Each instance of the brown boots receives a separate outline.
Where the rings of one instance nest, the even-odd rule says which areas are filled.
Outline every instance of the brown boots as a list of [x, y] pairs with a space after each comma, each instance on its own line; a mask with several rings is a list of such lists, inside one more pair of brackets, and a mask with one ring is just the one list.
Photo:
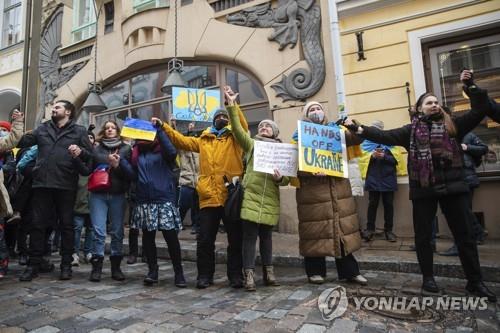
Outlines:
[[[263, 269], [263, 277], [264, 285], [269, 286], [279, 286], [279, 284], [276, 279], [274, 272], [273, 266], [264, 266]], [[244, 270], [245, 278], [245, 283], [244, 288], [245, 286], [246, 291], [256, 291], [255, 276], [254, 269], [246, 269]]]
[[279, 283], [278, 283], [274, 274], [274, 271], [273, 266], [264, 266], [263, 269], [263, 276], [264, 284], [267, 286], [279, 286]]

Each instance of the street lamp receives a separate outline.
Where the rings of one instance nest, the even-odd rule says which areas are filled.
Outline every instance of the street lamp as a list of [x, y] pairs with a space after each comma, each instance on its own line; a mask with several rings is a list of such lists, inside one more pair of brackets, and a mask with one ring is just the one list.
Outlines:
[[181, 59], [177, 59], [177, 11], [178, 13], [177, 4], [178, 0], [174, 0], [174, 14], [175, 18], [174, 25], [174, 58], [168, 62], [168, 76], [165, 82], [161, 88], [161, 91], [170, 95], [172, 94], [172, 87], [187, 87], [187, 85], [183, 79], [181, 75], [183, 68], [183, 62]]
[[88, 83], [88, 95], [82, 107], [83, 111], [91, 113], [100, 112], [106, 110], [107, 108], [105, 104], [99, 95], [102, 93], [102, 88], [101, 84], [97, 82], [96, 73], [97, 75], [97, 57], [98, 35], [99, 17], [101, 12], [102, 6], [99, 7], [99, 11], [97, 11], [96, 0], [93, 1], [96, 17], [96, 25], [95, 40], [94, 69], [94, 75], [93, 82]]

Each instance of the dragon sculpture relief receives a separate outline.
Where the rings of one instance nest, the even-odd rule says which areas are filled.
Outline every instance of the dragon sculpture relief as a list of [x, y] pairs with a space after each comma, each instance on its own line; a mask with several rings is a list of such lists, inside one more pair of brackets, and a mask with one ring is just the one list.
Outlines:
[[267, 39], [279, 43], [281, 51], [287, 47], [295, 48], [300, 34], [300, 39], [304, 57], [310, 69], [302, 68], [293, 70], [288, 76], [284, 74], [281, 81], [271, 86], [276, 92], [276, 97], [281, 97], [283, 101], [294, 100], [304, 100], [318, 92], [325, 80], [325, 60], [320, 38], [321, 15], [319, 6], [315, 4], [315, 0], [279, 0], [277, 8], [271, 8], [271, 2], [251, 7], [227, 16], [227, 23], [235, 25], [258, 28], [273, 28], [274, 32]]
[[63, 12], [63, 6], [59, 5], [48, 19], [42, 31], [39, 58], [39, 70], [41, 82], [40, 88], [39, 107], [35, 122], [35, 126], [39, 125], [42, 121], [45, 115], [45, 109], [48, 104], [52, 103], [57, 96], [57, 90], [71, 79], [78, 71], [84, 67], [87, 61], [80, 62], [71, 66], [64, 68], [62, 66], [59, 50], [61, 46], [61, 35]]

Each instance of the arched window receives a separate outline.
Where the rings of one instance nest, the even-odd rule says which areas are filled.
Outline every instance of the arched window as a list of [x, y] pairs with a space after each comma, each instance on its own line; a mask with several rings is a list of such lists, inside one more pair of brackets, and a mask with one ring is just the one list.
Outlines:
[[[135, 73], [131, 77], [107, 86], [103, 91], [101, 97], [108, 108], [105, 112], [90, 114], [90, 120], [99, 128], [108, 120], [116, 120], [121, 127], [126, 117], [138, 118], [148, 120], [153, 116], [168, 120], [171, 109], [171, 96], [166, 95], [160, 90], [167, 76], [167, 69], [157, 67]], [[195, 88], [219, 89], [225, 85], [229, 85], [236, 91], [240, 93], [239, 97], [241, 106], [249, 123], [250, 129], [254, 135], [257, 131], [257, 125], [262, 119], [271, 118], [268, 100], [262, 85], [250, 74], [241, 69], [223, 64], [213, 63], [186, 63], [182, 75], [189, 87]], [[177, 129], [182, 132], [186, 131], [188, 122], [184, 121], [177, 121]], [[211, 125], [210, 123], [196, 123], [196, 129], [200, 130]], [[85, 119], [80, 119], [80, 123], [85, 123]]]

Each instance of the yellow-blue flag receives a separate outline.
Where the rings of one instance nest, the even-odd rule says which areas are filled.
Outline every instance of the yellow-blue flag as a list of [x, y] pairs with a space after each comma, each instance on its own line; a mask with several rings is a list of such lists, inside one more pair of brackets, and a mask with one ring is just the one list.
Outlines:
[[122, 136], [133, 139], [145, 140], [150, 141], [154, 141], [156, 134], [157, 130], [151, 123], [151, 122], [139, 119], [131, 118], [127, 118], [124, 123], [121, 133]]

